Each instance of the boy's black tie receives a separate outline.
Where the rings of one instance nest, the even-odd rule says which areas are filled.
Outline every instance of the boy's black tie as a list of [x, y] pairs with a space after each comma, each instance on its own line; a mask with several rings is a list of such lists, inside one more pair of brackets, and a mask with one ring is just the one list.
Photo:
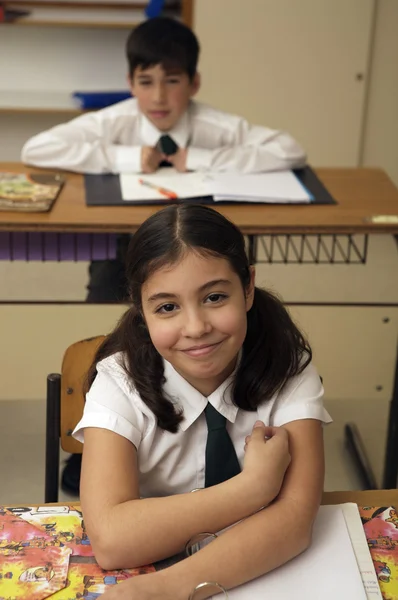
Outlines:
[[168, 135], [163, 135], [160, 137], [159, 144], [159, 148], [162, 153], [168, 156], [172, 156], [173, 155], [177, 152], [178, 148], [178, 147], [174, 140]]
[[205, 486], [207, 488], [227, 480], [240, 473], [241, 469], [239, 463], [233, 444], [226, 428], [226, 418], [222, 415], [208, 402], [204, 412], [206, 418], [208, 430], [208, 435], [206, 447]]

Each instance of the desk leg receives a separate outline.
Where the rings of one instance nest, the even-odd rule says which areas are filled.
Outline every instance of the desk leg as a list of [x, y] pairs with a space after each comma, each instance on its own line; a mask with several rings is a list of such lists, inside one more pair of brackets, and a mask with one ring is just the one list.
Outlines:
[[[382, 489], [396, 489], [398, 477], [398, 349], [397, 352], [394, 385], [392, 399], [390, 403], [386, 448]], [[376, 479], [363, 442], [360, 433], [356, 424], [351, 422], [346, 424], [345, 429], [345, 436], [347, 447], [355, 462], [364, 485], [364, 489], [378, 489]]]
[[257, 261], [258, 236], [256, 235], [248, 235], [248, 252], [249, 264], [251, 265], [255, 265]]
[[394, 489], [397, 487], [398, 465], [398, 347], [397, 350], [395, 375], [392, 399], [390, 404], [387, 439], [385, 461], [384, 466], [383, 485], [383, 489]]
[[345, 424], [345, 438], [348, 450], [353, 458], [363, 483], [363, 489], [368, 490], [373, 490], [378, 489], [378, 487], [374, 473], [358, 428], [356, 424], [352, 422]]

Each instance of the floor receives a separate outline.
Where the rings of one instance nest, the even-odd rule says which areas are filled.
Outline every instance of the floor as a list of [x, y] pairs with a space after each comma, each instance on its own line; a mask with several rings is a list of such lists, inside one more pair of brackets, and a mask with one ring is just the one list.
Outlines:
[[[3, 458], [0, 462], [0, 504], [43, 503], [44, 496], [45, 401], [0, 401], [0, 454]], [[376, 475], [380, 480], [382, 469], [387, 413], [388, 408], [387, 403], [378, 405], [373, 401], [368, 403], [353, 401], [345, 403], [339, 400], [326, 402], [326, 406], [334, 419], [334, 423], [325, 428], [326, 471], [325, 491], [338, 490], [360, 489], [361, 484], [344, 443], [344, 422], [355, 420], [363, 434]], [[59, 501], [67, 501], [73, 498], [60, 491]], [[61, 461], [66, 459], [63, 453]]]

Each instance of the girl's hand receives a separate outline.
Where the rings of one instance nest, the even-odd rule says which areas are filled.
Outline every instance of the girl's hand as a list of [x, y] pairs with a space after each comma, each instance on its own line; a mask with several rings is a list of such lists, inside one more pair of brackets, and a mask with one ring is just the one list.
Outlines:
[[168, 589], [169, 586], [162, 572], [158, 572], [135, 576], [127, 580], [109, 587], [105, 593], [101, 596], [101, 600], [176, 600], [179, 598], [177, 590]]
[[266, 506], [278, 495], [281, 488], [286, 471], [290, 463], [291, 457], [289, 451], [289, 441], [287, 431], [281, 427], [278, 428], [266, 426], [262, 421], [257, 421], [254, 426], [251, 434], [246, 437], [244, 466], [243, 473], [249, 480], [249, 488], [259, 495], [260, 506]]

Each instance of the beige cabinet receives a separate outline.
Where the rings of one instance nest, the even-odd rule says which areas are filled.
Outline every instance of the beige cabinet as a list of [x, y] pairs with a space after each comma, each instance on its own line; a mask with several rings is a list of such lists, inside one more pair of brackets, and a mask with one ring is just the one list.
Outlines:
[[356, 166], [359, 160], [375, 0], [197, 0], [194, 4], [194, 28], [200, 39], [202, 48], [201, 70], [203, 81], [199, 98], [216, 106], [245, 116], [251, 121], [289, 130], [307, 149], [311, 163], [320, 166]]

